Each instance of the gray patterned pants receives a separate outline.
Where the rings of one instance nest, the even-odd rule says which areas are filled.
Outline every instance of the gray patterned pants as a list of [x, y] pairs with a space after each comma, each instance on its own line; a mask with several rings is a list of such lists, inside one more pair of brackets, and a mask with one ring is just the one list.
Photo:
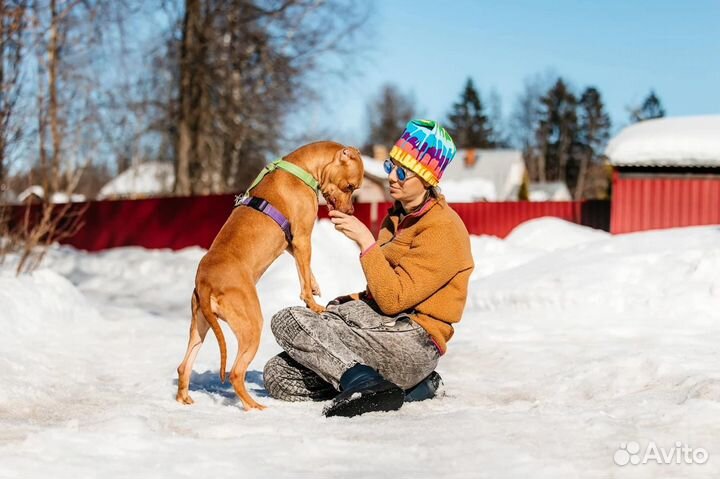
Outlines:
[[362, 301], [352, 301], [336, 306], [331, 306], [323, 314], [317, 314], [305, 307], [288, 307], [276, 313], [271, 320], [271, 329], [278, 343], [287, 352], [270, 359], [264, 369], [265, 388], [272, 397], [287, 400], [330, 399], [337, 393], [340, 377], [352, 366], [359, 363], [375, 368], [387, 379], [404, 389], [408, 389], [417, 384], [430, 374], [436, 367], [440, 354], [426, 331], [406, 315], [391, 317], [384, 316]]

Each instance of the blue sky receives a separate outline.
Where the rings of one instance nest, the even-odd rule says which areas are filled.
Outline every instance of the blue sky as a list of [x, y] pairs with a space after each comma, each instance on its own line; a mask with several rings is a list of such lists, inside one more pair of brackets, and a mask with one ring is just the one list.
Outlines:
[[359, 145], [367, 135], [366, 103], [384, 82], [391, 82], [414, 94], [418, 110], [425, 116], [442, 120], [457, 97], [468, 76], [472, 77], [484, 98], [493, 88], [500, 94], [504, 116], [509, 116], [526, 79], [550, 71], [562, 76], [578, 91], [591, 84], [600, 89], [613, 122], [613, 132], [628, 124], [626, 107], [639, 103], [652, 88], [659, 95], [669, 116], [720, 113], [720, 0], [656, 1], [536, 1], [524, 0], [490, 1], [482, 0], [428, 1], [377, 0], [370, 28], [355, 62], [357, 73], [342, 81], [330, 81], [324, 88], [326, 99], [323, 105], [304, 113], [297, 127], [328, 130], [340, 141]]

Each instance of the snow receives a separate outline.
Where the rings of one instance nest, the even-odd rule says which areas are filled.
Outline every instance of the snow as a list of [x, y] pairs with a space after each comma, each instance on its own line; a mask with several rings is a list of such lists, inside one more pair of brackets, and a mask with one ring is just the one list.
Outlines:
[[164, 162], [146, 162], [131, 167], [102, 187], [97, 199], [102, 199], [110, 197], [141, 196], [148, 196], [161, 194], [171, 191], [174, 183], [174, 172], [172, 163]]
[[617, 136], [611, 139], [605, 153], [610, 159], [611, 164], [618, 166], [707, 166], [716, 167], [720, 166], [720, 115], [706, 115], [704, 116], [670, 117], [639, 122], [623, 129]]
[[[86, 200], [85, 196], [80, 194], [70, 194], [63, 192], [54, 192], [51, 198], [51, 202], [54, 203], [82, 202]], [[24, 202], [33, 194], [39, 198], [44, 198], [45, 194], [44, 189], [38, 185], [32, 185], [18, 195], [17, 200], [20, 204]]]
[[[520, 225], [504, 240], [487, 236], [470, 238], [477, 267], [472, 276], [466, 313], [438, 367], [447, 394], [436, 400], [407, 404], [396, 413], [374, 413], [350, 419], [321, 417], [323, 403], [286, 403], [268, 398], [262, 384], [262, 366], [279, 349], [269, 329], [271, 315], [284, 306], [298, 304], [299, 285], [292, 257], [284, 254], [268, 269], [258, 286], [265, 321], [260, 350], [250, 368], [247, 384], [267, 411], [244, 413], [229, 384], [218, 381], [218, 346], [211, 332], [196, 361], [191, 382], [192, 407], [175, 403], [176, 369], [185, 351], [193, 276], [204, 251], [194, 247], [177, 252], [124, 247], [90, 255], [67, 247], [52, 247], [41, 271], [15, 278], [10, 257], [0, 274], [0, 477], [85, 477], [435, 477], [716, 477], [720, 471], [720, 372], [717, 367], [720, 359], [720, 230], [716, 225], [613, 236], [556, 219], [542, 218]], [[313, 234], [313, 269], [323, 291], [322, 301], [365, 287], [355, 245], [335, 231], [328, 221], [319, 221]], [[670, 448], [678, 441], [710, 452], [705, 465], [655, 464], [619, 467], [612, 460], [620, 444], [632, 441]]]
[[572, 198], [566, 184], [561, 181], [556, 182], [530, 183], [529, 188], [528, 199], [535, 202], [544, 201], [571, 201]]
[[[482, 201], [498, 201], [508, 199], [515, 200], [525, 171], [520, 152], [516, 150], [476, 150], [477, 162], [474, 167], [464, 167], [464, 160], [465, 150], [460, 150], [445, 171], [439, 183], [440, 188], [448, 201], [458, 203]], [[363, 155], [365, 173], [371, 176], [386, 181], [387, 175], [383, 168], [383, 162]]]
[[87, 198], [81, 194], [70, 194], [63, 192], [54, 192], [51, 198], [51, 203], [59, 203], [80, 202], [84, 202]]
[[39, 198], [44, 198], [44, 190], [41, 186], [37, 185], [31, 185], [31, 186], [22, 191], [18, 196], [18, 201], [22, 203], [29, 197], [33, 194]]
[[[473, 196], [490, 201], [514, 201], [518, 199], [518, 195], [526, 170], [520, 150], [504, 149], [476, 149], [472, 151], [475, 156], [475, 162], [469, 166], [467, 160], [470, 150], [460, 149], [456, 154], [452, 162], [448, 165], [441, 178], [440, 185], [450, 191], [451, 186], [455, 189], [457, 184], [463, 185], [465, 181], [489, 182], [492, 186], [492, 190], [484, 184], [478, 186], [479, 190], [475, 195], [466, 194], [464, 199], [458, 201], [464, 202], [473, 201]], [[460, 191], [473, 192], [470, 188], [461, 186]]]
[[482, 201], [493, 201], [497, 200], [497, 196], [494, 183], [488, 179], [482, 178], [469, 178], [465, 180], [449, 180], [441, 179], [439, 185], [442, 192], [448, 202], [455, 203]]

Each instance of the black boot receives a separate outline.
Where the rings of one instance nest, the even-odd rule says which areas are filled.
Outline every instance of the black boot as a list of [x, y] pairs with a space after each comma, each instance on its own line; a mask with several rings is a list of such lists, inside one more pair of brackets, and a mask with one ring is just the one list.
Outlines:
[[351, 417], [373, 411], [390, 411], [397, 410], [403, 405], [404, 393], [401, 388], [383, 378], [378, 372], [366, 365], [357, 364], [345, 372], [340, 380], [340, 386], [341, 392], [323, 412], [326, 417], [338, 416]]
[[412, 402], [421, 401], [435, 397], [439, 388], [442, 383], [442, 379], [437, 372], [434, 371], [422, 381], [415, 386], [405, 391], [405, 402]]

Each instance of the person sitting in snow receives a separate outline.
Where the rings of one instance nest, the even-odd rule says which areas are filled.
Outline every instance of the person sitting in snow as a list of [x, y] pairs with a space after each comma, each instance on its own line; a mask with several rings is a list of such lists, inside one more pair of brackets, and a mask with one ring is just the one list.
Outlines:
[[457, 214], [447, 203], [436, 187], [445, 169], [454, 156], [456, 148], [449, 134], [435, 121], [411, 120], [384, 164], [389, 180], [390, 194], [396, 201], [384, 219], [377, 240], [365, 225], [355, 217], [336, 211], [329, 212], [335, 228], [359, 245], [361, 264], [368, 286], [364, 292], [339, 297], [328, 303], [326, 312], [318, 314], [305, 307], [288, 307], [276, 313], [271, 319], [271, 329], [278, 343], [285, 351], [269, 360], [264, 368], [264, 385], [272, 398], [291, 401], [333, 399], [323, 412], [327, 416], [353, 416], [371, 411], [399, 410], [404, 401], [416, 401], [434, 397], [440, 384], [440, 377], [434, 370], [454, 331], [453, 324], [460, 321], [466, 301], [469, 278], [474, 267], [468, 231]]

